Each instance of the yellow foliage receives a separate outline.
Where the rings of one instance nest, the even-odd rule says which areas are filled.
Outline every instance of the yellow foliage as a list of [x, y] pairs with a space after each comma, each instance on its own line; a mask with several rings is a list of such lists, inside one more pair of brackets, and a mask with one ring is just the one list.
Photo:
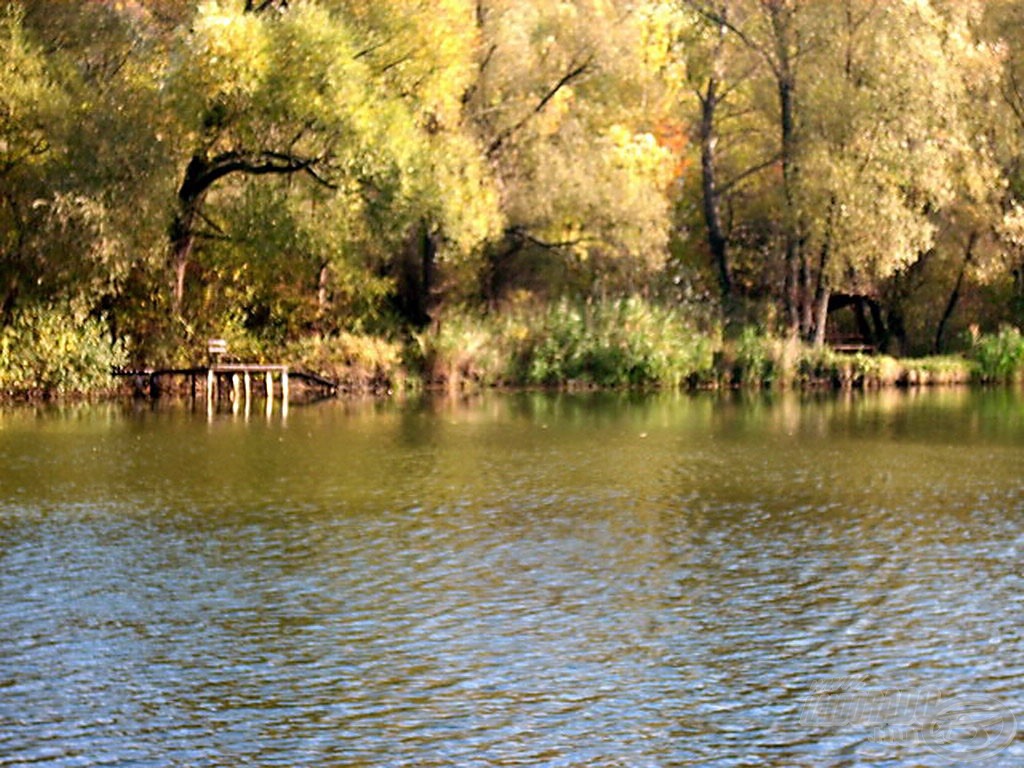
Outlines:
[[208, 0], [200, 5], [189, 40], [192, 59], [188, 66], [194, 71], [198, 86], [207, 98], [220, 96], [251, 95], [260, 87], [268, 72], [268, 38], [264, 20], [259, 16], [223, 7], [218, 0]]

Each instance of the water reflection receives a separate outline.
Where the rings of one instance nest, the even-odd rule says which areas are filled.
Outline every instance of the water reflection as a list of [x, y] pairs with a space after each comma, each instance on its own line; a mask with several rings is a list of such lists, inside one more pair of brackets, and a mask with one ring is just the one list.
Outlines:
[[[983, 695], [1019, 703], [1024, 645], [1020, 636], [1024, 423], [1017, 393], [950, 390], [834, 397], [786, 395], [492, 395], [469, 401], [351, 402], [293, 409], [286, 420], [119, 406], [4, 411], [0, 416], [0, 690], [0, 764], [85, 765], [117, 764], [714, 765], [949, 765], [949, 758], [908, 735], [897, 739], [864, 718], [830, 719], [815, 709], [823, 685], [852, 680], [878, 701], [894, 690]], [[988, 757], [994, 766], [1021, 762], [1019, 740]]]

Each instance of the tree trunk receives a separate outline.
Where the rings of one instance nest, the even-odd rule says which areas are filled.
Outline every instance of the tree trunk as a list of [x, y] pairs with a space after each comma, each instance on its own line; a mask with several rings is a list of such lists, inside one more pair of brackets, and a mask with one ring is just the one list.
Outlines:
[[31, 275], [25, 264], [24, 249], [27, 229], [26, 224], [13, 198], [4, 195], [3, 201], [9, 210], [10, 221], [5, 223], [8, 229], [7, 234], [11, 243], [8, 251], [4, 254], [0, 254], [0, 262], [4, 267], [2, 271], [6, 284], [3, 289], [3, 297], [0, 303], [0, 327], [6, 327], [13, 322], [15, 310], [21, 291], [23, 279], [31, 279]]
[[872, 332], [870, 337], [871, 341], [876, 347], [881, 349], [887, 339], [889, 334], [882, 312], [880, 304], [874, 300], [870, 298], [866, 300], [871, 316], [871, 328]]
[[317, 276], [317, 323], [321, 332], [325, 330], [325, 320], [329, 311], [330, 307], [329, 284], [330, 286], [330, 267], [328, 262], [325, 261], [321, 263]]
[[829, 276], [829, 272], [831, 256], [831, 248], [838, 202], [835, 193], [830, 199], [826, 215], [826, 225], [822, 243], [820, 249], [817, 270], [817, 277], [813, 301], [809, 323], [811, 331], [807, 338], [817, 348], [823, 347], [825, 340], [829, 305], [832, 291]]
[[395, 305], [400, 314], [412, 325], [419, 328], [425, 327], [434, 319], [439, 301], [436, 284], [436, 258], [437, 246], [426, 222], [422, 222], [411, 231], [402, 254], [392, 268], [396, 283]]
[[815, 335], [815, 322], [816, 308], [815, 297], [812, 291], [810, 269], [805, 252], [801, 249], [799, 261], [798, 278], [799, 305], [800, 311], [800, 335], [806, 341], [812, 341]]
[[716, 271], [721, 295], [724, 303], [728, 303], [731, 298], [732, 282], [728, 263], [727, 240], [724, 233], [717, 190], [715, 155], [715, 147], [717, 140], [713, 133], [712, 123], [716, 96], [714, 93], [715, 83], [711, 80], [702, 110], [701, 136], [703, 203], [709, 248]]
[[169, 262], [173, 274], [172, 289], [172, 310], [176, 318], [182, 317], [187, 270], [194, 253], [196, 238], [195, 224], [209, 185], [203, 183], [203, 177], [209, 172], [209, 162], [197, 153], [190, 160], [178, 192], [178, 209], [170, 229], [170, 251]]
[[799, 333], [805, 296], [801, 287], [802, 235], [796, 194], [799, 177], [796, 107], [796, 82], [792, 58], [792, 31], [790, 13], [778, 4], [768, 6], [775, 41], [775, 73], [780, 112], [780, 137], [783, 186], [785, 205], [784, 218], [785, 306], [789, 333], [794, 336]]
[[933, 354], [941, 354], [943, 350], [945, 329], [954, 312], [960, 297], [963, 283], [967, 270], [973, 259], [973, 251], [979, 237], [978, 231], [971, 231], [965, 250], [964, 258], [957, 278], [937, 327], [933, 348]]
[[829, 301], [831, 294], [831, 289], [828, 283], [827, 279], [820, 280], [816, 291], [814, 313], [814, 332], [812, 341], [815, 348], [822, 348], [825, 343], [826, 336]]
[[819, 269], [813, 302], [812, 321], [813, 332], [808, 338], [816, 349], [824, 346], [826, 335], [829, 306], [832, 292], [828, 274], [830, 247], [830, 236], [826, 236], [826, 241], [822, 246], [819, 262]]
[[727, 242], [722, 221], [718, 188], [716, 149], [718, 139], [715, 130], [716, 111], [719, 103], [721, 48], [724, 38], [724, 27], [720, 27], [719, 40], [714, 52], [714, 61], [704, 94], [700, 95], [701, 107], [700, 136], [703, 207], [709, 248], [718, 281], [722, 305], [728, 322], [732, 313], [732, 282], [728, 263]]
[[19, 280], [17, 275], [12, 275], [9, 280], [4, 292], [3, 300], [0, 303], [0, 327], [5, 327], [11, 324], [13, 317], [19, 291]]

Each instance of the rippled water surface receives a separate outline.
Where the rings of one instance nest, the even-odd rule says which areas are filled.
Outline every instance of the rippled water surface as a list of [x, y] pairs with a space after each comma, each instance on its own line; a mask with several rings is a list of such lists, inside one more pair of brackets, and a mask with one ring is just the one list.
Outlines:
[[98, 406], [0, 412], [0, 765], [94, 766], [383, 765], [794, 766], [1024, 765], [1024, 639], [1024, 398], [1012, 392], [941, 391], [840, 397], [490, 395], [474, 402], [323, 404], [258, 419], [162, 406]]

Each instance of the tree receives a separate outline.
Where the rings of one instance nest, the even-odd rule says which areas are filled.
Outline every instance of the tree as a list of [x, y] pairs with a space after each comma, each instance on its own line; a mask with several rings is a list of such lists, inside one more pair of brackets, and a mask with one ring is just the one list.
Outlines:
[[529, 3], [493, 1], [479, 3], [478, 21], [482, 40], [478, 74], [466, 96], [466, 110], [498, 183], [506, 222], [503, 236], [490, 250], [490, 279], [485, 291], [496, 299], [505, 279], [516, 274], [516, 262], [531, 251], [550, 254], [583, 271], [593, 264], [590, 285], [597, 291], [620, 271], [623, 283], [637, 287], [636, 274], [663, 263], [670, 222], [670, 192], [678, 161], [655, 135], [667, 112], [660, 61], [649, 57], [652, 14], [646, 5], [588, 2], [567, 3], [535, 0]]
[[[934, 215], [953, 202], [955, 185], [963, 180], [966, 166], [982, 157], [972, 150], [964, 120], [967, 88], [963, 70], [973, 58], [967, 15], [942, 15], [926, 3], [885, 4], [864, 0], [804, 4], [783, 0], [715, 5], [694, 0], [688, 4], [703, 18], [734, 37], [760, 64], [752, 73], [751, 104], [757, 114], [747, 121], [759, 135], [768, 120], [776, 124], [781, 190], [763, 189], [761, 198], [773, 203], [781, 228], [778, 244], [783, 289], [780, 297], [788, 330], [820, 345], [824, 341], [830, 293], [836, 286], [846, 293], [862, 293], [930, 247], [935, 231]], [[713, 135], [715, 114], [710, 114], [707, 90], [699, 99], [706, 122], [701, 135]], [[704, 184], [705, 210], [717, 208], [717, 187]], [[722, 236], [708, 226], [712, 246], [721, 249]], [[775, 93], [772, 101], [758, 98], [757, 87]]]
[[476, 82], [482, 43], [478, 19], [478, 4], [469, 0], [443, 0], [439, 2], [337, 2], [339, 10], [364, 39], [361, 56], [388, 92], [399, 95], [422, 141], [420, 184], [410, 207], [410, 219], [404, 227], [404, 240], [385, 267], [396, 283], [395, 303], [402, 317], [419, 328], [440, 316], [445, 298], [473, 291], [481, 245], [500, 232], [504, 223], [497, 186], [465, 108]]
[[0, 79], [0, 214], [0, 321], [7, 326], [23, 285], [41, 276], [40, 263], [33, 257], [31, 239], [40, 219], [32, 202], [40, 191], [42, 174], [53, 153], [53, 124], [64, 97], [47, 72], [41, 51], [27, 40], [23, 27], [23, 12], [16, 6], [8, 6], [0, 17], [0, 58], [2, 69]]
[[[213, 250], [216, 240], [233, 236], [210, 213], [211, 204], [230, 205], [242, 187], [237, 180], [270, 177], [287, 178], [286, 193], [329, 210], [343, 210], [364, 223], [351, 222], [339, 231], [374, 232], [373, 253], [395, 253], [418, 234], [433, 244], [428, 252], [448, 257], [472, 251], [494, 226], [497, 205], [476, 145], [458, 126], [460, 70], [467, 70], [465, 60], [475, 52], [471, 41], [463, 43], [452, 63], [434, 44], [447, 40], [442, 18], [450, 21], [448, 30], [458, 27], [465, 4], [454, 3], [442, 16], [429, 18], [426, 5], [411, 16], [388, 4], [362, 5], [277, 4], [253, 3], [245, 10], [233, 10], [212, 2], [202, 5], [183, 44], [182, 66], [169, 77], [176, 112], [192, 147], [177, 194], [178, 208], [171, 230], [171, 263], [174, 274], [174, 307], [181, 313], [187, 274], [200, 244]], [[318, 296], [326, 297], [332, 258], [317, 257]], [[352, 253], [351, 247], [337, 247], [333, 253]], [[364, 247], [372, 239], [360, 235]], [[249, 204], [266, 197], [248, 197]]]

